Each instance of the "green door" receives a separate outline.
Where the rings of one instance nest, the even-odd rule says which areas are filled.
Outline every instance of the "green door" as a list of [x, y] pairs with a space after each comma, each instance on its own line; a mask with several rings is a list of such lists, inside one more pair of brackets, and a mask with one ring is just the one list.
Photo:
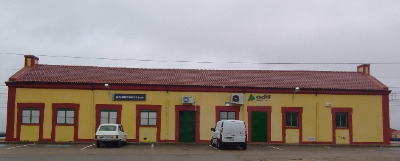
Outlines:
[[179, 114], [179, 142], [195, 142], [195, 111], [180, 111]]
[[252, 135], [251, 138], [252, 142], [267, 142], [267, 112], [252, 112], [251, 115], [251, 121], [252, 121], [251, 126], [252, 130], [251, 128]]

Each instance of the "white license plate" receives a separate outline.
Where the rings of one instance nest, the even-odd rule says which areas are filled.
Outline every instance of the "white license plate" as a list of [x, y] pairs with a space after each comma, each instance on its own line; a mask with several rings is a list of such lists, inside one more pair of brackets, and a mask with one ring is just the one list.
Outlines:
[[110, 136], [106, 135], [104, 136], [100, 136], [101, 139], [109, 139], [114, 137], [112, 136]]
[[226, 139], [229, 141], [234, 141], [234, 138], [232, 137], [227, 137]]

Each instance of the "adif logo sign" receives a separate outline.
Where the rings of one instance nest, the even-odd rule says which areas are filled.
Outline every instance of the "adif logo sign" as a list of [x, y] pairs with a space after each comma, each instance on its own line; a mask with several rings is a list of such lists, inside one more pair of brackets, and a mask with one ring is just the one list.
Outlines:
[[266, 94], [262, 95], [257, 95], [255, 96], [252, 94], [251, 93], [248, 99], [248, 101], [269, 101], [267, 100], [271, 99], [271, 95]]
[[248, 101], [254, 101], [255, 99], [254, 95], [252, 94], [251, 93], [248, 99]]

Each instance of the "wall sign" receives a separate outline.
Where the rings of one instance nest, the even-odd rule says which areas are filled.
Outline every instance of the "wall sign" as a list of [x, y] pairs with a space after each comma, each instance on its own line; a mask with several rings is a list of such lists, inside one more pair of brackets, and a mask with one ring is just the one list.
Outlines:
[[256, 95], [250, 94], [249, 99], [248, 97], [248, 101], [267, 101], [271, 99], [271, 95], [266, 94], [260, 95]]
[[145, 101], [146, 99], [146, 94], [113, 94], [112, 100], [115, 101]]

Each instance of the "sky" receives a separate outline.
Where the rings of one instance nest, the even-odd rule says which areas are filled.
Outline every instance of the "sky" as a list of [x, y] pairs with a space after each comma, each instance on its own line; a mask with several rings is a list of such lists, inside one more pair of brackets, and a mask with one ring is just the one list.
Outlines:
[[[67, 0], [0, 0], [0, 93], [0, 132], [5, 131], [7, 98], [7, 87], [4, 83], [13, 74], [24, 66], [24, 54], [37, 55], [41, 64], [146, 68], [211, 69], [305, 70], [334, 71], [356, 71], [357, 64], [371, 63], [371, 74], [385, 84], [392, 90], [390, 105], [391, 128], [400, 129], [400, 57], [400, 0], [245, 0], [148, 0]], [[273, 64], [275, 63], [296, 63], [294, 64]]]

